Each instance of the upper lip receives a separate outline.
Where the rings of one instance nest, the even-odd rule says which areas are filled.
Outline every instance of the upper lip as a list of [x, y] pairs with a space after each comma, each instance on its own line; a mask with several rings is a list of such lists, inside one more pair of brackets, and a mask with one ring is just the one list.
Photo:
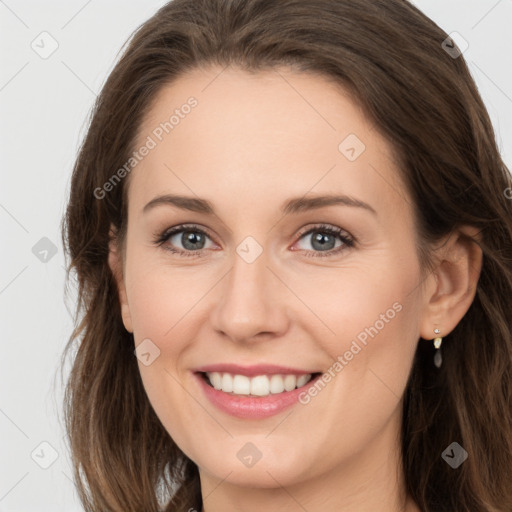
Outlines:
[[210, 372], [228, 373], [238, 375], [244, 375], [248, 377], [262, 375], [283, 374], [304, 375], [318, 373], [318, 372], [276, 365], [263, 364], [246, 366], [228, 363], [220, 363], [216, 364], [206, 365], [195, 369], [194, 371], [203, 373]]

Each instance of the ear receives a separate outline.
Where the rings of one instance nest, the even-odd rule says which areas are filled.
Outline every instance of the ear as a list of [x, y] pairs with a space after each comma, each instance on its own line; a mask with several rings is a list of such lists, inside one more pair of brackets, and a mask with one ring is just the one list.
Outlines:
[[[420, 326], [420, 335], [423, 339], [430, 340], [437, 336], [444, 337], [452, 331], [467, 312], [474, 298], [482, 265], [482, 250], [478, 243], [481, 239], [479, 230], [472, 226], [462, 226], [453, 232], [440, 247], [435, 250], [438, 262], [425, 287], [426, 292], [425, 301], [425, 307]], [[434, 334], [435, 327], [441, 331], [439, 335]]]
[[133, 330], [130, 311], [127, 299], [126, 288], [124, 280], [123, 259], [116, 235], [116, 230], [112, 224], [110, 230], [109, 252], [108, 259], [108, 263], [115, 279], [117, 285], [123, 323], [127, 331], [133, 333]]

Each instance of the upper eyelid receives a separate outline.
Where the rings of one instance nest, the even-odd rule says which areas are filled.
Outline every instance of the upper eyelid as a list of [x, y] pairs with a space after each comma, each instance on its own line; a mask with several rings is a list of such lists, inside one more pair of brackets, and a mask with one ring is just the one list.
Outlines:
[[319, 224], [304, 228], [300, 230], [297, 235], [300, 237], [313, 231], [316, 229], [320, 231], [323, 229], [327, 230], [331, 229], [337, 233], [339, 237], [346, 234], [347, 238], [356, 239], [348, 231], [343, 228], [327, 223], [319, 223]]

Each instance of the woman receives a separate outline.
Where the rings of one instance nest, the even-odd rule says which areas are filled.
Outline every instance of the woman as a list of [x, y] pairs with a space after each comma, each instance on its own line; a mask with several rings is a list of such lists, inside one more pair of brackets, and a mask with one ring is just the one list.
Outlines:
[[77, 485], [86, 511], [306, 511], [503, 512], [512, 510], [512, 226], [511, 177], [499, 154], [488, 115], [457, 45], [435, 24], [406, 1], [330, 0], [176, 0], [163, 7], [137, 31], [100, 93], [74, 171], [63, 236], [79, 286], [79, 317], [67, 349], [79, 341], [66, 393], [66, 416]]

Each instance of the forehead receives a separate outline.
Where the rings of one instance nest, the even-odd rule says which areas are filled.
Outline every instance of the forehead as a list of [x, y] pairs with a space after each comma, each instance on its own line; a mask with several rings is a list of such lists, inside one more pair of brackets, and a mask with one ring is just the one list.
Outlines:
[[364, 115], [361, 109], [339, 85], [320, 75], [294, 72], [283, 68], [252, 73], [237, 69], [212, 67], [188, 72], [160, 90], [153, 100], [138, 133], [136, 149], [148, 143], [152, 147], [130, 175], [130, 202], [135, 201], [140, 208], [158, 192], [192, 192], [212, 198], [221, 197], [223, 201], [241, 199], [249, 203], [258, 202], [315, 192], [338, 191], [360, 196], [378, 203], [393, 201], [396, 208], [405, 195], [397, 171], [391, 147]]
[[[221, 135], [229, 135], [237, 141], [249, 138], [256, 144], [272, 144], [281, 146], [302, 136], [311, 141], [320, 136], [334, 142], [347, 131], [366, 139], [374, 129], [347, 91], [330, 79], [318, 74], [299, 72], [284, 68], [253, 72], [232, 68], [221, 69], [213, 66], [189, 71], [158, 91], [151, 103], [140, 130], [139, 138], [156, 130], [168, 120], [171, 125], [162, 135], [168, 135], [171, 130], [175, 136], [182, 132], [188, 132], [186, 124], [205, 130], [197, 135], [211, 136], [212, 129]], [[385, 142], [377, 137], [368, 142], [382, 150], [387, 151]], [[192, 97], [197, 104], [193, 109], [187, 108]], [[278, 141], [273, 138], [278, 130], [282, 130]], [[192, 122], [184, 123], [185, 118], [191, 118]], [[202, 140], [203, 147], [209, 140]]]

